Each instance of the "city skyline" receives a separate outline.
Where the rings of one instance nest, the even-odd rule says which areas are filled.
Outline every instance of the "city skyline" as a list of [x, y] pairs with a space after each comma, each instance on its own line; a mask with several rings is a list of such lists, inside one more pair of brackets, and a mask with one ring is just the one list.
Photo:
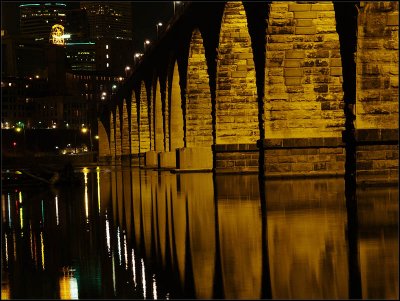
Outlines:
[[[143, 52], [143, 42], [147, 39], [154, 41], [157, 37], [157, 25], [159, 22], [166, 23], [172, 18], [174, 11], [173, 1], [168, 2], [162, 1], [143, 2], [131, 1], [133, 7], [132, 11], [133, 33], [133, 41], [135, 52]], [[2, 7], [2, 30], [5, 29], [10, 34], [20, 34], [19, 19], [19, 5], [25, 3], [31, 3], [34, 1], [20, 1], [16, 2], [10, 1], [2, 1], [1, 5]], [[79, 9], [80, 5], [80, 1], [62, 1], [66, 3], [70, 9]], [[121, 2], [129, 2], [127, 1], [118, 1]]]

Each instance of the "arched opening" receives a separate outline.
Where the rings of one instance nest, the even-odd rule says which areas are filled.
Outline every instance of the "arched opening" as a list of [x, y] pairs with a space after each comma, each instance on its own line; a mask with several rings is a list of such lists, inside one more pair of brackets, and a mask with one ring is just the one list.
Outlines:
[[259, 138], [258, 110], [257, 97], [256, 76], [250, 37], [247, 24], [246, 14], [243, 6], [241, 2], [228, 2], [225, 6], [221, 25], [219, 41], [217, 65], [216, 113], [216, 144], [225, 144], [255, 143]]
[[198, 146], [202, 147], [211, 146], [213, 141], [212, 132], [212, 111], [211, 96], [205, 51], [203, 44], [203, 40], [200, 31], [196, 28], [193, 32], [190, 44], [187, 75], [187, 86], [186, 125], [186, 135], [187, 147], [194, 147]]

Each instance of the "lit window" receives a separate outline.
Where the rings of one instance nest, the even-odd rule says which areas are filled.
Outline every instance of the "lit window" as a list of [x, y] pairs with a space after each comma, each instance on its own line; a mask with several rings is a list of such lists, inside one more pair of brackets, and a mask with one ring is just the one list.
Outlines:
[[109, 45], [106, 45], [106, 49], [109, 49], [108, 46]]
[[107, 69], [109, 67], [109, 63], [107, 63], [106, 65]]
[[107, 53], [106, 56], [107, 60], [109, 57], [109, 55]]

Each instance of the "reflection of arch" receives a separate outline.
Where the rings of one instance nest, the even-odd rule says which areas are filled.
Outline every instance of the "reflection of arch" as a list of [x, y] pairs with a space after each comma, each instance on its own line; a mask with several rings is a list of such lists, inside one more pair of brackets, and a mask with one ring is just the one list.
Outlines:
[[109, 140], [108, 135], [105, 128], [103, 124], [99, 119], [98, 121], [98, 126], [99, 146], [99, 157], [108, 156], [112, 155], [111, 154], [110, 149], [110, 144]]
[[139, 131], [140, 149], [140, 153], [142, 153], [146, 152], [150, 150], [150, 136], [149, 119], [149, 115], [148, 100], [146, 88], [144, 82], [141, 82], [140, 93], [140, 102], [139, 127]]
[[131, 148], [130, 153], [133, 154], [138, 154], [139, 152], [139, 128], [138, 117], [137, 104], [136, 100], [135, 93], [136, 92], [132, 91], [131, 102], [131, 126], [130, 130]]
[[128, 119], [129, 121], [128, 114], [128, 105], [126, 99], [123, 100], [122, 119], [122, 138], [121, 136], [122, 142], [122, 146], [121, 151], [122, 149], [122, 155], [126, 155], [130, 154], [130, 144], [129, 137], [130, 139], [129, 130], [129, 126]]
[[111, 156], [115, 156], [116, 152], [115, 147], [115, 132], [114, 115], [112, 111], [111, 110], [110, 117], [110, 152]]
[[205, 52], [203, 41], [200, 31], [196, 28], [193, 33], [190, 44], [188, 63], [187, 80], [187, 95], [186, 118], [186, 135], [187, 147], [196, 146], [208, 146], [212, 145], [212, 114], [211, 97]]
[[170, 114], [169, 118], [170, 142], [170, 150], [172, 151], [176, 149], [184, 146], [183, 117], [181, 96], [181, 92], [179, 84], [180, 79], [179, 75], [177, 62], [175, 60], [173, 71], [170, 89], [169, 102]]
[[164, 133], [163, 120], [162, 103], [159, 77], [156, 81], [156, 87], [154, 97], [154, 142], [155, 150], [158, 151], [164, 151]]
[[119, 157], [121, 156], [121, 125], [120, 112], [119, 107], [116, 107], [116, 111], [115, 128], [115, 142], [116, 156]]
[[255, 143], [259, 138], [258, 113], [256, 79], [251, 42], [248, 30], [246, 15], [243, 6], [241, 2], [228, 2], [225, 6], [220, 32], [217, 67], [216, 132], [216, 143]]

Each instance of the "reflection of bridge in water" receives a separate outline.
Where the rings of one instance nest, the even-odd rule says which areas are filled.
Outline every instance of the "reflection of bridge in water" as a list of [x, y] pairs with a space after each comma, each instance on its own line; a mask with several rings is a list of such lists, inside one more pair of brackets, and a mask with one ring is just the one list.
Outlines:
[[[397, 245], [397, 188], [376, 189], [358, 193], [358, 208], [346, 207], [344, 180], [330, 179], [268, 181], [262, 188], [256, 175], [221, 175], [214, 177], [209, 173], [179, 174], [133, 169], [117, 169], [111, 173], [101, 174], [102, 211], [113, 212], [114, 228], [119, 224], [121, 234], [126, 228], [126, 235], [138, 257], [151, 260], [165, 280], [169, 281], [176, 297], [181, 295], [205, 299], [222, 297], [231, 299], [286, 298], [310, 298], [310, 294], [316, 298], [369, 298], [374, 295], [384, 299], [398, 297], [398, 288], [395, 274], [398, 266]], [[140, 274], [141, 265], [137, 265], [136, 274]]]
[[100, 159], [115, 162], [127, 162], [142, 166], [183, 170], [202, 170], [213, 169], [218, 172], [252, 172], [260, 170], [268, 177], [297, 176], [326, 176], [352, 174], [357, 170], [357, 181], [361, 182], [370, 179], [386, 182], [397, 181], [398, 169], [398, 2], [290, 2], [252, 3], [230, 2], [208, 3], [188, 3], [185, 10], [174, 20], [169, 29], [146, 54], [131, 76], [110, 102], [106, 103], [99, 119]]
[[136, 168], [102, 167], [95, 170], [83, 169], [85, 186], [39, 191], [4, 192], [2, 196], [2, 267], [7, 274], [2, 280], [2, 299], [41, 296], [67, 298], [135, 298], [202, 298], [256, 299], [261, 298], [288, 299], [349, 299], [398, 299], [398, 187], [358, 189], [356, 203], [353, 195], [346, 191], [343, 179], [300, 179], [263, 181], [256, 175], [217, 175], [210, 173], [192, 173], [172, 174], [167, 171], [155, 171]]

